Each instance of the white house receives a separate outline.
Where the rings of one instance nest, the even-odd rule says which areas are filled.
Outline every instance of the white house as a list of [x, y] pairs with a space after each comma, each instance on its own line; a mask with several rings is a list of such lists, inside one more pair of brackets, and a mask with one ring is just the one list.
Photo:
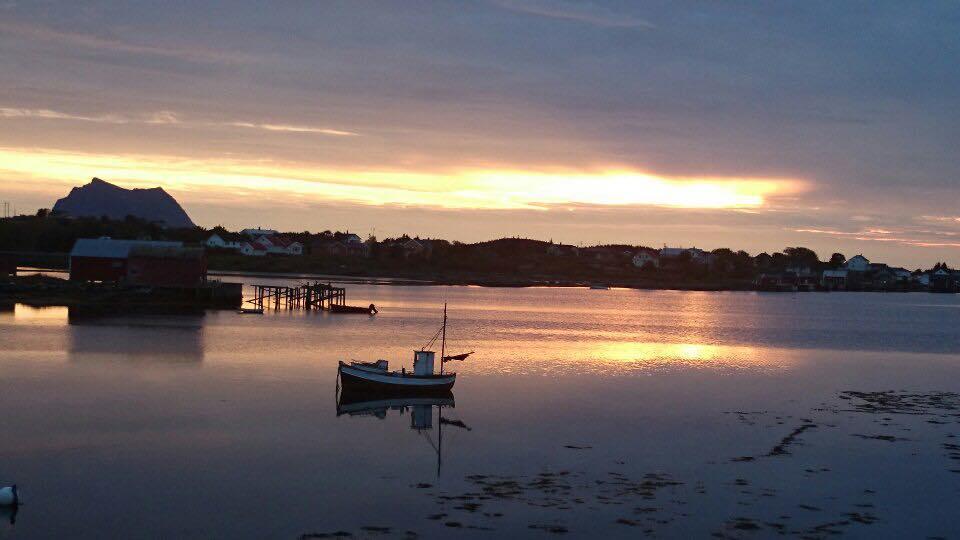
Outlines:
[[912, 280], [912, 272], [906, 269], [901, 267], [897, 267], [892, 269], [892, 270], [899, 281], [906, 282]]
[[257, 242], [265, 246], [268, 253], [282, 255], [293, 255], [298, 256], [303, 254], [303, 246], [300, 242], [294, 241], [287, 237], [278, 235], [272, 236], [263, 236], [257, 239]]
[[690, 248], [671, 248], [666, 246], [659, 251], [659, 257], [661, 260], [666, 259], [674, 259], [679, 257], [685, 253], [689, 254], [691, 262], [707, 265], [711, 264], [712, 254], [700, 249], [694, 247]]
[[246, 256], [266, 256], [268, 248], [258, 240], [254, 241], [246, 241], [241, 243], [240, 253]]
[[231, 233], [225, 233], [221, 234], [213, 233], [205, 242], [206, 246], [210, 248], [223, 249], [240, 250], [244, 240], [238, 235]]
[[249, 228], [242, 231], [241, 232], [242, 235], [255, 239], [260, 237], [276, 235], [278, 231], [267, 229], [263, 229], [259, 228], [253, 229]]
[[346, 233], [341, 239], [342, 242], [349, 244], [358, 244], [364, 242], [359, 235], [352, 233]]
[[846, 289], [847, 281], [848, 274], [847, 270], [825, 270], [822, 275], [821, 280], [821, 285], [828, 289]]
[[640, 251], [632, 257], [632, 263], [636, 268], [641, 268], [649, 263], [655, 267], [659, 267], [659, 257], [648, 251]]
[[871, 269], [869, 260], [861, 254], [859, 254], [846, 261], [844, 267], [847, 271], [858, 272], [865, 272]]

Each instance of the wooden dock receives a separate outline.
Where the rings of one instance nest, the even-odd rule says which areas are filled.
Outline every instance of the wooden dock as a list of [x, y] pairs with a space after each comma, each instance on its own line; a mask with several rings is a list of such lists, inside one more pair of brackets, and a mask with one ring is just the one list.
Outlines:
[[277, 310], [284, 309], [329, 310], [333, 305], [344, 306], [346, 302], [346, 289], [341, 287], [335, 287], [328, 283], [313, 282], [295, 286], [261, 285], [250, 285], [254, 290], [254, 297], [245, 301], [260, 309], [272, 309]]

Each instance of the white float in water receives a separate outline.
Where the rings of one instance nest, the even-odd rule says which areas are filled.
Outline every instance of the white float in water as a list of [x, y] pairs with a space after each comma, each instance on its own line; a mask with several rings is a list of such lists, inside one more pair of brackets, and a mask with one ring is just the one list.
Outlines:
[[18, 494], [17, 485], [5, 487], [0, 488], [0, 507], [7, 506], [16, 506], [20, 503]]

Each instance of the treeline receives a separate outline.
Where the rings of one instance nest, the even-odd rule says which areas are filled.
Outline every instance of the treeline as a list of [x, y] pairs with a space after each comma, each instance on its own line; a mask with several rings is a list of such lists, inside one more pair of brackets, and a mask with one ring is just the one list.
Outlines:
[[[759, 274], [804, 269], [816, 273], [841, 267], [847, 259], [837, 252], [822, 262], [813, 250], [803, 247], [788, 247], [780, 252], [751, 255], [745, 251], [722, 248], [707, 252], [692, 250], [670, 258], [657, 258], [659, 250], [645, 246], [617, 245], [578, 247], [522, 238], [508, 238], [469, 244], [447, 240], [412, 238], [407, 235], [379, 240], [369, 237], [362, 254], [332, 255], [318, 247], [334, 238], [340, 238], [346, 233], [312, 233], [305, 231], [282, 234], [303, 243], [305, 256], [299, 257], [247, 257], [233, 252], [210, 252], [210, 267], [214, 269], [364, 275], [392, 275], [398, 277], [447, 280], [452, 282], [493, 281], [585, 282], [590, 281], [660, 285], [679, 282], [702, 283], [723, 283], [728, 287], [748, 286]], [[106, 236], [117, 239], [176, 240], [189, 244], [201, 244], [214, 232], [225, 233], [223, 227], [170, 229], [133, 217], [122, 220], [55, 217], [41, 211], [37, 215], [0, 219], [0, 252], [69, 252], [76, 239]], [[637, 265], [633, 257], [644, 252], [659, 260], [655, 263]]]
[[0, 219], [0, 251], [29, 252], [48, 252], [65, 253], [70, 251], [77, 238], [96, 238], [104, 236], [119, 239], [176, 240], [188, 243], [200, 243], [208, 236], [207, 231], [199, 227], [184, 229], [166, 229], [156, 224], [130, 216], [123, 220], [112, 220], [105, 218], [69, 218], [49, 216], [45, 210], [41, 210], [36, 216], [22, 216]]

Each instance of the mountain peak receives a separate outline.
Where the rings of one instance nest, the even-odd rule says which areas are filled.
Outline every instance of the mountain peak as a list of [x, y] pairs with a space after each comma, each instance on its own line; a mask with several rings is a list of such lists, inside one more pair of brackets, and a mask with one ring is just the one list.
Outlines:
[[77, 217], [98, 217], [105, 216], [112, 219], [123, 219], [129, 215], [150, 221], [163, 223], [167, 227], [180, 228], [194, 226], [193, 222], [176, 200], [160, 187], [145, 189], [126, 189], [95, 177], [87, 185], [72, 188], [69, 194], [55, 203], [53, 211], [59, 214]]

